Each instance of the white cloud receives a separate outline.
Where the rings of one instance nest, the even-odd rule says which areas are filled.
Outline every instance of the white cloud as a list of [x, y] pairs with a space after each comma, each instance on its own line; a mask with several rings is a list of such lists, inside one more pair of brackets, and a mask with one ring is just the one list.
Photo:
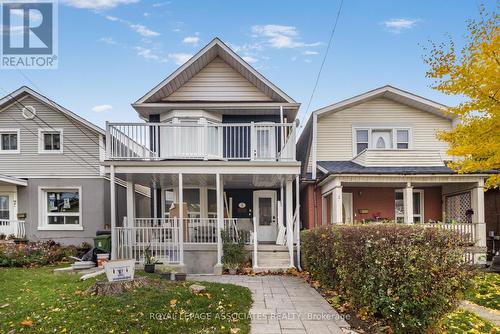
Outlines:
[[119, 5], [126, 4], [135, 3], [140, 0], [63, 0], [63, 3], [69, 6], [85, 9], [97, 9], [95, 10], [102, 9], [113, 8]]
[[189, 44], [193, 46], [197, 46], [200, 40], [201, 39], [197, 36], [188, 36], [184, 38], [182, 42], [185, 44]]
[[158, 61], [163, 63], [168, 61], [166, 58], [161, 56], [151, 49], [138, 46], [138, 47], [133, 48], [137, 51], [137, 55], [138, 55], [148, 60]]
[[304, 55], [316, 55], [320, 54], [316, 51], [312, 51], [306, 50], [308, 51], [304, 51], [303, 54]]
[[185, 63], [187, 61], [193, 56], [192, 54], [184, 53], [173, 53], [168, 55], [168, 57], [174, 61], [176, 65], [181, 65]]
[[119, 21], [120, 19], [114, 16], [108, 15], [104, 16], [107, 17], [105, 18], [111, 21]]
[[111, 110], [114, 108], [111, 105], [107, 104], [103, 104], [101, 105], [97, 105], [91, 108], [93, 109], [90, 109], [94, 112], [99, 112], [97, 113], [106, 112]]
[[283, 48], [296, 48], [316, 46], [320, 45], [320, 42], [310, 43], [305, 43], [297, 40], [299, 34], [295, 26], [291, 26], [270, 24], [268, 25], [256, 25], [252, 26], [252, 30], [254, 37], [259, 38], [264, 38], [269, 46], [280, 49]]
[[110, 45], [114, 45], [119, 44], [111, 37], [103, 37], [99, 39], [101, 40], [100, 41]]
[[151, 6], [156, 8], [159, 7], [160, 7], [171, 4], [171, 1], [167, 1], [165, 2], [155, 3]]
[[406, 30], [408, 30], [415, 27], [420, 20], [421, 19], [411, 19], [399, 18], [397, 19], [393, 19], [387, 20], [382, 23], [388, 31], [395, 33], [400, 33]]
[[243, 56], [242, 59], [248, 63], [254, 63], [258, 61], [258, 59], [254, 57], [250, 56]]
[[161, 34], [157, 32], [149, 29], [143, 25], [141, 24], [131, 24], [128, 26], [141, 35], [145, 37], [151, 37], [158, 36]]

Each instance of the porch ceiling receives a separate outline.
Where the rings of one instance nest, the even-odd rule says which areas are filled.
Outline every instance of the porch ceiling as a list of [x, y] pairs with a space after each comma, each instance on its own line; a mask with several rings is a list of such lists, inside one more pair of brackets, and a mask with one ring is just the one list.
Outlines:
[[[242, 174], [228, 174], [222, 175], [223, 185], [225, 189], [251, 189], [274, 188], [279, 187], [283, 181], [284, 184], [291, 175], [264, 174], [260, 175]], [[122, 179], [136, 183], [148, 187], [166, 188], [178, 186], [178, 174], [167, 174], [163, 173], [159, 174], [149, 173], [128, 173], [126, 174], [117, 174], [116, 176]], [[216, 187], [216, 178], [215, 174], [183, 174], [183, 187], [197, 187], [199, 186]]]

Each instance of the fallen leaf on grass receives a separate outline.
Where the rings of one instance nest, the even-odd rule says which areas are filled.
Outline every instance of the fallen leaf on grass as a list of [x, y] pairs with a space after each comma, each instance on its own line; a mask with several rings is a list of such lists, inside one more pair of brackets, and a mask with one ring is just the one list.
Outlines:
[[231, 334], [235, 334], [239, 332], [240, 330], [240, 328], [231, 328], [230, 332]]
[[25, 327], [31, 327], [33, 324], [34, 323], [30, 320], [23, 320], [20, 324]]

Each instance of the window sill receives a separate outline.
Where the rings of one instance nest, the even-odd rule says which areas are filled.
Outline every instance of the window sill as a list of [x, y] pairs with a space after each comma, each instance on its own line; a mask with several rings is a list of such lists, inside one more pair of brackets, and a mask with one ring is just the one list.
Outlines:
[[57, 150], [59, 151], [53, 150], [55, 151], [38, 151], [38, 154], [63, 154], [63, 151], [61, 150]]
[[83, 231], [83, 226], [79, 225], [74, 226], [68, 225], [64, 226], [64, 225], [60, 226], [38, 226], [37, 230], [42, 231]]

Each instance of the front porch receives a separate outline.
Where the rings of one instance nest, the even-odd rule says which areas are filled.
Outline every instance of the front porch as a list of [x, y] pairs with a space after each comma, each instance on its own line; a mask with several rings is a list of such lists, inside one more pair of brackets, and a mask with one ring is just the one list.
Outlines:
[[484, 206], [483, 177], [479, 175], [332, 175], [320, 182], [320, 198], [317, 199], [320, 207], [320, 224], [355, 224], [389, 222], [419, 224], [423, 226], [449, 229], [458, 232], [469, 246], [474, 247], [476, 253], [484, 254], [486, 250], [486, 229], [484, 217]]
[[[112, 222], [112, 259], [132, 259], [143, 263], [145, 250], [149, 247], [155, 259], [165, 264], [181, 267], [188, 273], [222, 273], [222, 232], [235, 242], [241, 237], [246, 245], [254, 270], [275, 269], [285, 270], [294, 267], [300, 222], [298, 216], [298, 174], [279, 174], [279, 167], [273, 168], [278, 174], [271, 174], [264, 168], [259, 168], [259, 174], [241, 174], [241, 169], [225, 168], [225, 173], [209, 173], [205, 167], [204, 172], [168, 173], [121, 172], [121, 166], [111, 166], [110, 171], [111, 179], [118, 177], [127, 180], [126, 217], [121, 221]], [[136, 203], [134, 190], [137, 184], [151, 189], [151, 213], [149, 217], [137, 217], [135, 207]], [[111, 210], [116, 210], [116, 198], [111, 197]]]

